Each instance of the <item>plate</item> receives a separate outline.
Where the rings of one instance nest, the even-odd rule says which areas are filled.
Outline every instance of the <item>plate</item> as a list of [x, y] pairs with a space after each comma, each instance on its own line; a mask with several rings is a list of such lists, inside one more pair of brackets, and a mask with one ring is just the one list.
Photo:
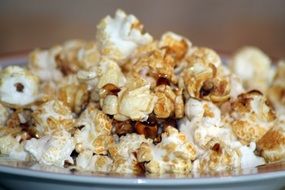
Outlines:
[[[17, 161], [11, 160], [4, 156], [0, 157], [0, 190], [11, 189], [38, 189], [45, 190], [52, 189], [75, 190], [86, 190], [90, 189], [103, 190], [113, 189], [120, 190], [126, 190], [135, 189], [139, 190], [146, 189], [165, 189], [163, 190], [172, 189], [182, 190], [191, 189], [196, 190], [209, 189], [216, 190], [220, 189], [243, 190], [275, 190], [285, 188], [285, 162], [274, 163], [254, 168], [238, 169], [222, 172], [199, 174], [189, 174], [189, 176], [181, 175], [143, 176], [138, 176], [100, 173], [82, 172], [75, 171], [71, 169], [53, 167], [51, 166], [43, 166], [33, 162]], [[22, 55], [9, 55], [11, 56], [0, 57], [0, 66], [6, 66], [11, 64], [24, 65], [28, 59]]]

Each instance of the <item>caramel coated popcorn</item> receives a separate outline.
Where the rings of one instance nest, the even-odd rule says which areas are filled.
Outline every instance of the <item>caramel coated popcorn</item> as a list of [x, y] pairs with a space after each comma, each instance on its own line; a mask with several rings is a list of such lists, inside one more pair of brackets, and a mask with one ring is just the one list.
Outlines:
[[29, 161], [35, 161], [40, 164], [55, 167], [66, 167], [90, 172], [147, 175], [176, 174], [185, 176], [212, 172], [255, 167], [266, 163], [285, 160], [284, 134], [285, 106], [285, 62], [281, 59], [276, 67], [272, 66], [270, 58], [262, 51], [254, 47], [246, 47], [239, 50], [230, 60], [229, 64], [224, 64], [224, 58], [211, 48], [194, 46], [188, 38], [170, 31], [162, 34], [160, 38], [156, 39], [146, 32], [141, 22], [134, 16], [118, 10], [114, 17], [108, 16], [102, 19], [97, 26], [96, 39], [88, 41], [79, 39], [67, 41], [47, 49], [36, 49], [30, 53], [27, 67], [9, 66], [0, 70], [0, 154], [4, 154], [13, 159]]

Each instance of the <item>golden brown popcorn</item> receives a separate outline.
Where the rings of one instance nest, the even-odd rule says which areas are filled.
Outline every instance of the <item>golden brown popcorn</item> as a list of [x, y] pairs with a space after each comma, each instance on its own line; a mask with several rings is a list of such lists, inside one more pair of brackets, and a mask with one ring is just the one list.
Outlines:
[[196, 48], [192, 48], [189, 56], [187, 61], [191, 64], [195, 63], [196, 62], [202, 62], [210, 64], [212, 64], [217, 68], [219, 68], [221, 66], [222, 62], [220, 56], [213, 50], [209, 48], [201, 47], [194, 47]]
[[47, 50], [43, 50], [37, 49], [30, 53], [29, 58], [28, 67], [33, 74], [37, 75], [40, 79], [42, 81], [59, 81], [62, 79], [62, 75], [61, 71], [57, 68], [56, 58], [62, 50], [62, 46], [56, 46]]
[[8, 120], [10, 113], [8, 112], [10, 112], [9, 108], [5, 107], [4, 105], [0, 104], [0, 129], [2, 125], [3, 126], [7, 125], [6, 124], [7, 119]]
[[122, 121], [118, 121], [114, 119], [112, 122], [113, 127], [112, 131], [113, 133], [118, 135], [119, 136], [125, 135], [129, 133], [133, 133], [134, 132], [134, 128], [133, 128], [131, 120]]
[[261, 92], [253, 90], [255, 91], [250, 91], [246, 93], [240, 94], [236, 100], [231, 103], [231, 107], [232, 109], [230, 114], [233, 119], [230, 125], [233, 131], [240, 141], [245, 144], [249, 144], [251, 142], [255, 142], [259, 140], [271, 127], [271, 123], [275, 120], [276, 116], [274, 111], [269, 104], [265, 96]]
[[266, 88], [268, 88], [268, 86], [272, 78], [272, 74], [271, 61], [269, 57], [263, 52], [259, 49], [255, 47], [244, 47], [237, 51], [237, 52], [233, 57], [229, 65], [232, 72], [242, 79], [244, 85], [246, 90], [251, 90], [256, 89], [265, 92]]
[[119, 142], [115, 143], [110, 146], [109, 152], [114, 162], [113, 163], [112, 172], [123, 173], [132, 173], [137, 174], [143, 172], [142, 169], [139, 164], [137, 158], [137, 150], [140, 146], [142, 143], [151, 144], [153, 140], [147, 139], [143, 136], [145, 135], [139, 135], [135, 133], [131, 133], [133, 134], [127, 134], [126, 136], [122, 136], [119, 138]]
[[106, 114], [98, 109], [95, 104], [89, 104], [87, 108], [82, 112], [76, 123], [76, 126], [80, 127], [84, 126], [83, 127], [82, 129], [77, 129], [74, 136], [76, 143], [76, 151], [80, 153], [81, 152], [85, 150], [90, 150], [95, 153], [98, 154], [106, 154], [108, 149], [108, 147], [113, 141], [113, 137], [111, 136], [112, 124], [111, 120], [110, 120]]
[[79, 113], [85, 108], [88, 103], [89, 99], [89, 93], [88, 89], [87, 84], [82, 83], [80, 84], [73, 84], [67, 85], [60, 88], [59, 87], [58, 94], [58, 99], [64, 103], [65, 105], [69, 107], [72, 112]]
[[61, 72], [65, 75], [73, 74], [78, 72], [80, 70], [86, 70], [97, 63], [100, 59], [100, 56], [96, 46], [94, 42], [87, 42], [79, 40], [72, 40], [66, 42], [62, 45], [62, 49], [58, 55], [56, 57], [56, 63]]
[[117, 61], [122, 61], [130, 57], [131, 55], [138, 47], [152, 42], [152, 37], [147, 33], [143, 34], [142, 29], [143, 31], [143, 25], [139, 21], [134, 15], [128, 15], [121, 10], [117, 10], [114, 19], [108, 16], [101, 20], [101, 22], [97, 26], [96, 41], [98, 44], [98, 48], [101, 54]]
[[4, 104], [10, 107], [16, 108], [23, 107], [27, 106], [31, 104], [38, 98], [39, 84], [39, 79], [38, 77], [27, 70], [18, 66], [10, 66], [3, 69], [0, 73], [0, 101]]
[[68, 107], [64, 105], [64, 103], [58, 100], [54, 99], [55, 100], [50, 100], [36, 107], [32, 115], [32, 118], [35, 124], [38, 135], [42, 136], [43, 135], [48, 135], [60, 130], [64, 129], [68, 131], [70, 131], [74, 130], [75, 122], [71, 111]]
[[164, 47], [166, 50], [166, 56], [171, 56], [174, 60], [175, 61], [171, 62], [173, 67], [177, 66], [178, 63], [185, 57], [192, 45], [190, 41], [184, 37], [181, 36], [172, 32], [167, 32], [163, 34], [159, 42], [159, 47], [163, 49]]
[[228, 100], [230, 96], [231, 88], [230, 78], [225, 74], [221, 65], [221, 61], [218, 55], [212, 50], [204, 48], [195, 48], [192, 53], [186, 58], [188, 63], [187, 67], [183, 71], [179, 80], [179, 87], [185, 89], [186, 95], [192, 97], [206, 100], [210, 100], [216, 103], [220, 103], [224, 102]]
[[138, 150], [137, 155], [138, 161], [144, 164], [146, 172], [159, 174], [162, 173], [189, 173], [192, 168], [192, 162], [196, 157], [196, 150], [194, 147], [194, 145], [188, 142], [185, 135], [182, 133], [178, 132], [178, 130], [172, 127], [167, 127], [163, 133], [162, 132], [161, 142], [156, 145], [144, 143], [141, 144]]
[[184, 104], [182, 94], [182, 90], [178, 89], [172, 89], [170, 86], [166, 85], [159, 85], [154, 88], [154, 93], [157, 98], [157, 101], [154, 108], [154, 114], [155, 112], [157, 118], [167, 118], [173, 115], [177, 118], [182, 118], [184, 115]]
[[147, 79], [150, 83], [152, 87], [156, 86], [156, 81], [160, 78], [164, 78], [175, 84], [177, 83], [177, 78], [174, 73], [174, 59], [168, 59], [166, 49], [158, 49], [148, 53], [141, 57], [134, 63], [130, 72], [133, 73], [137, 73], [141, 76]]
[[81, 152], [76, 159], [76, 167], [80, 169], [81, 170], [99, 172], [110, 172], [112, 167], [113, 162], [112, 159], [107, 156], [103, 155], [94, 155], [94, 153], [93, 152], [89, 150], [84, 150], [86, 151]]
[[285, 121], [283, 120], [279, 120], [273, 124], [273, 127], [257, 142], [257, 146], [258, 150], [263, 157], [269, 162], [273, 162], [283, 160], [285, 159]]
[[51, 99], [56, 98], [58, 89], [58, 84], [57, 84], [53, 81], [44, 81], [40, 83], [39, 88], [39, 97], [38, 101], [42, 101], [45, 102], [47, 100]]
[[277, 66], [276, 68], [276, 72], [272, 82], [267, 92], [268, 97], [273, 104], [276, 110], [279, 115], [285, 115], [285, 73], [285, 60], [280, 60], [282, 61], [279, 61]]

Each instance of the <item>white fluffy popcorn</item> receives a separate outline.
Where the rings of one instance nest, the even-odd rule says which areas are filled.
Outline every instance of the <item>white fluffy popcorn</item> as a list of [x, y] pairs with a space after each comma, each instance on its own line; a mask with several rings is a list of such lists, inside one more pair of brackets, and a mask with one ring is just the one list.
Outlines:
[[230, 170], [236, 168], [252, 168], [260, 165], [265, 164], [265, 162], [263, 158], [259, 157], [254, 154], [255, 148], [256, 147], [255, 143], [251, 143], [250, 146], [240, 145], [241, 146], [235, 148], [229, 147], [223, 144], [222, 144], [217, 143], [212, 146], [212, 148], [208, 150], [196, 160], [194, 161], [193, 166], [193, 171], [196, 172], [202, 173], [214, 171], [221, 171]]
[[52, 48], [47, 50], [41, 50], [37, 49], [30, 53], [29, 57], [28, 68], [43, 81], [58, 81], [62, 79], [62, 75], [61, 71], [57, 68], [56, 58], [62, 50], [62, 46], [56, 46]]
[[112, 126], [111, 121], [105, 113], [101, 111], [93, 104], [89, 104], [87, 108], [81, 114], [76, 123], [77, 127], [83, 126], [81, 130], [77, 129], [74, 135], [74, 136], [76, 143], [76, 148], [77, 152], [81, 152], [85, 150], [89, 150], [97, 154], [106, 154], [108, 149], [108, 147], [113, 141], [111, 134], [111, 132]]
[[64, 166], [64, 162], [66, 161], [73, 164], [73, 160], [70, 156], [75, 147], [74, 139], [72, 138], [70, 133], [69, 133], [64, 130], [61, 131], [56, 133], [52, 135], [50, 135], [44, 136], [39, 139], [32, 138], [32, 139], [27, 141], [25, 145], [25, 150], [29, 152], [39, 163], [48, 165], [52, 165], [62, 167]]
[[231, 129], [224, 125], [224, 124], [221, 120], [221, 113], [219, 109], [216, 105], [211, 102], [194, 99], [190, 98], [187, 102], [185, 107], [185, 111], [187, 118], [185, 118], [179, 122], [179, 128], [181, 132], [185, 134], [188, 140], [198, 146], [199, 155], [209, 148], [209, 143], [213, 142], [222, 142], [227, 145], [233, 147], [237, 146], [236, 138], [232, 132]]
[[16, 138], [12, 137], [12, 135], [8, 134], [9, 135], [1, 136], [0, 139], [0, 154], [4, 154], [9, 156], [9, 158], [18, 160], [22, 160], [22, 161], [30, 159], [28, 154], [24, 149], [24, 144], [19, 142], [20, 141]]
[[193, 162], [193, 172], [205, 173], [213, 171], [222, 171], [240, 167], [240, 157], [237, 151], [233, 149], [226, 147], [219, 147], [222, 145], [218, 144], [215, 144], [213, 149], [209, 149]]
[[109, 16], [105, 17], [99, 24], [97, 27], [96, 40], [98, 44], [98, 48], [103, 56], [107, 56], [115, 60], [120, 61], [125, 59], [131, 56], [131, 55], [137, 47], [150, 43], [152, 41], [152, 37], [148, 33], [142, 34], [143, 27], [137, 18], [133, 15], [126, 15], [126, 13], [121, 10], [117, 10], [114, 19]]
[[68, 75], [77, 73], [80, 70], [89, 70], [89, 68], [97, 64], [101, 57], [94, 41], [73, 40], [69, 40], [62, 44], [62, 50], [58, 56], [56, 58], [56, 62], [57, 66], [64, 75]]
[[147, 172], [159, 174], [160, 173], [185, 173], [185, 174], [190, 172], [192, 167], [192, 162], [196, 157], [196, 150], [193, 144], [189, 143], [183, 133], [178, 132], [178, 130], [172, 127], [167, 127], [164, 133], [162, 133], [161, 142], [156, 145], [143, 143], [140, 147], [137, 154], [138, 156], [138, 161], [143, 163], [145, 167]]
[[245, 91], [245, 90], [243, 86], [242, 82], [240, 78], [234, 74], [231, 74], [230, 76], [231, 88], [230, 97], [233, 99], [237, 98], [239, 94], [244, 93]]
[[15, 107], [21, 107], [26, 106], [34, 102], [38, 97], [39, 81], [38, 77], [32, 74], [32, 73], [25, 69], [18, 66], [9, 66], [1, 71], [0, 78], [0, 100], [4, 103], [10, 106]]
[[107, 156], [101, 155], [94, 155], [92, 151], [87, 150], [82, 152], [81, 152], [76, 159], [76, 165], [79, 169], [88, 171], [103, 172], [110, 172], [112, 167], [113, 162], [112, 159]]
[[112, 168], [112, 172], [123, 173], [133, 173], [137, 174], [142, 172], [140, 166], [139, 168], [138, 161], [136, 155], [138, 149], [142, 143], [151, 144], [153, 140], [147, 139], [143, 136], [145, 135], [140, 135], [133, 133], [132, 134], [128, 134], [125, 136], [121, 136], [118, 142], [111, 145], [109, 150], [111, 157], [112, 158], [114, 162]]
[[230, 63], [230, 67], [232, 71], [233, 72], [239, 77], [241, 78], [244, 84], [246, 89], [249, 90], [256, 89], [264, 92], [267, 87], [268, 87], [269, 83], [272, 78], [271, 69], [271, 61], [269, 57], [263, 52], [259, 49], [255, 47], [244, 47], [237, 52]]
[[241, 168], [252, 168], [260, 165], [265, 164], [265, 160], [261, 157], [256, 156], [254, 153], [254, 152], [256, 149], [256, 144], [253, 142], [251, 142], [248, 147], [244, 145], [239, 147], [238, 149], [241, 156], [240, 163], [241, 161]]

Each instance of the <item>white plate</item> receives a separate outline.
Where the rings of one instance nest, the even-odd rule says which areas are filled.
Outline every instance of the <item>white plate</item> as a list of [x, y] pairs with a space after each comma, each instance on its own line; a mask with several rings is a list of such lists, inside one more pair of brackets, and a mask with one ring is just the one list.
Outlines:
[[199, 176], [179, 176], [169, 175], [149, 177], [143, 176], [134, 176], [97, 173], [87, 173], [72, 171], [65, 169], [40, 165], [30, 162], [22, 162], [5, 160], [1, 159], [0, 162], [0, 183], [3, 189], [39, 189], [43, 190], [54, 189], [82, 190], [95, 189], [106, 190], [110, 189], [125, 190], [135, 189], [139, 190], [144, 189], [182, 189], [214, 189], [249, 190], [274, 190], [285, 188], [285, 162], [272, 164], [255, 168], [239, 171], [235, 170], [228, 172], [210, 174], [206, 174]]
[[[139, 190], [144, 189], [182, 189], [194, 189], [198, 190], [207, 189], [217, 190], [220, 189], [243, 190], [274, 190], [285, 188], [285, 162], [265, 165], [255, 168], [217, 173], [197, 174], [192, 174], [188, 176], [167, 175], [159, 176], [139, 176], [121, 175], [98, 173], [86, 173], [74, 171], [67, 169], [46, 166], [42, 166], [32, 162], [26, 162], [12, 161], [4, 157], [0, 157], [0, 190], [11, 189], [27, 189], [48, 190], [52, 189], [75, 190], [85, 190], [92, 189], [105, 190], [109, 189], [126, 190], [135, 189]], [[0, 66], [6, 66], [10, 64], [25, 64], [26, 58], [22, 56], [9, 56], [11, 57], [0, 58]]]

